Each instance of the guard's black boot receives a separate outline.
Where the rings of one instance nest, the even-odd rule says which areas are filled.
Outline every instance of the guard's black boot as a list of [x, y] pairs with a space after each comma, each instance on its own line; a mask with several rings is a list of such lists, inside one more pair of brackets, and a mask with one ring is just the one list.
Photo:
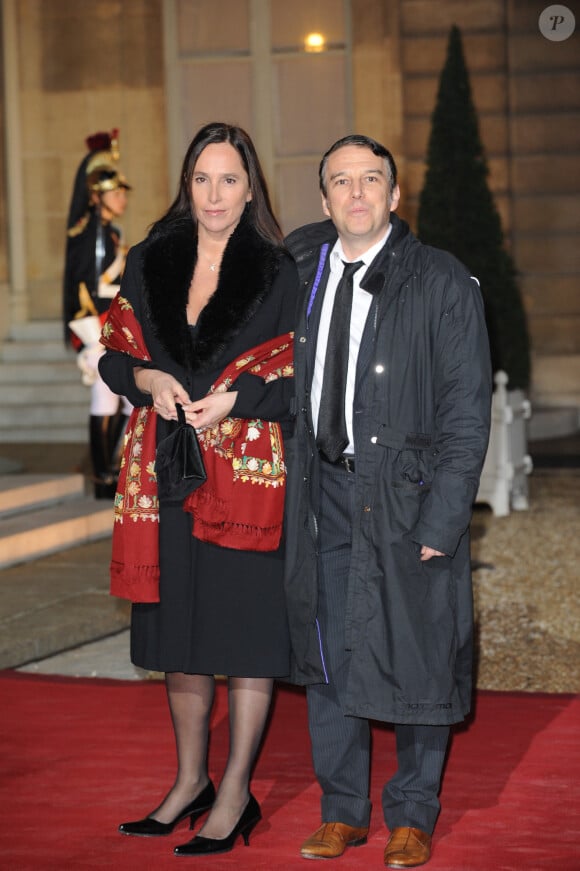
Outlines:
[[[123, 453], [124, 442], [124, 438], [129, 419], [129, 416], [123, 414], [120, 412], [110, 419], [108, 447], [109, 471], [113, 477], [115, 484], [115, 490], [119, 476], [121, 461]], [[115, 494], [113, 491], [113, 499]]]
[[116, 480], [115, 475], [111, 473], [109, 448], [110, 444], [110, 429], [112, 418], [108, 416], [101, 416], [91, 415], [89, 419], [90, 450], [93, 474], [95, 499], [114, 499], [116, 487]]

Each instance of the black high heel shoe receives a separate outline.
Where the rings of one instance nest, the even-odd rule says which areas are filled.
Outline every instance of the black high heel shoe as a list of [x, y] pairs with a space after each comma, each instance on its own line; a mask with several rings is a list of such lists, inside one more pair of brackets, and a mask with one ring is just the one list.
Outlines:
[[188, 817], [190, 818], [190, 828], [191, 830], [199, 816], [211, 809], [215, 799], [215, 789], [211, 779], [208, 784], [196, 798], [190, 803], [169, 823], [163, 823], [149, 816], [143, 819], [119, 825], [119, 832], [128, 835], [146, 837], [155, 837], [169, 835], [177, 824]]
[[207, 838], [201, 835], [197, 835], [188, 843], [176, 846], [174, 850], [174, 854], [185, 856], [214, 854], [228, 852], [232, 850], [238, 835], [242, 836], [245, 846], [249, 846], [249, 835], [261, 818], [260, 806], [254, 797], [250, 794], [248, 802], [240, 818], [228, 836], [222, 839]]

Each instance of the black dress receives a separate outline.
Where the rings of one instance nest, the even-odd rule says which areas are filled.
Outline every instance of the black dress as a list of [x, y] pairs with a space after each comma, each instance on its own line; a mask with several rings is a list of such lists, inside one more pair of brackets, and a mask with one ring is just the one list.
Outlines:
[[[283, 548], [271, 553], [234, 550], [199, 541], [191, 535], [192, 517], [178, 506], [162, 507], [160, 520], [161, 580], [159, 604], [133, 604], [131, 628], [131, 657], [134, 664], [156, 671], [228, 675], [248, 677], [285, 676], [289, 671], [289, 639], [283, 591]], [[184, 549], [184, 541], [190, 545]]]
[[242, 551], [221, 547], [197, 540], [192, 534], [193, 517], [179, 506], [161, 506], [160, 517], [160, 549], [162, 570], [159, 604], [137, 604], [133, 606], [131, 625], [131, 658], [133, 663], [147, 669], [168, 672], [175, 671], [196, 674], [218, 674], [247, 677], [286, 676], [289, 671], [289, 636], [283, 591], [284, 545], [274, 552]]
[[[220, 547], [195, 539], [191, 534], [193, 518], [178, 505], [161, 505], [159, 528], [160, 560], [160, 603], [133, 604], [131, 628], [131, 656], [134, 664], [154, 671], [228, 675], [244, 677], [282, 677], [289, 673], [290, 646], [283, 587], [283, 545], [275, 552], [243, 551]], [[204, 395], [228, 363], [254, 346], [293, 329], [298, 281], [295, 265], [288, 255], [261, 239], [242, 221], [226, 246], [216, 292], [200, 315], [194, 334], [187, 324], [186, 305], [195, 259], [191, 225], [149, 237], [130, 251], [120, 293], [130, 301], [140, 325], [154, 367], [173, 374], [194, 398]], [[268, 383], [245, 372], [234, 384], [239, 395], [231, 413], [234, 417], [280, 421], [284, 438], [291, 431], [290, 402], [294, 390], [290, 378]], [[127, 396], [134, 406], [150, 405], [153, 399], [136, 388], [132, 369], [143, 361], [108, 350], [99, 363], [102, 377], [113, 391]], [[158, 417], [158, 439], [167, 434], [172, 425]]]

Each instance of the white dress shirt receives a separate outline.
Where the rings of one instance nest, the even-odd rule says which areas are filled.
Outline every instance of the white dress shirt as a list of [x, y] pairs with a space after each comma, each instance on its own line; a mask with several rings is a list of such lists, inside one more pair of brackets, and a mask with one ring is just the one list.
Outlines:
[[[369, 266], [377, 254], [384, 246], [391, 231], [390, 225], [383, 238], [355, 260], [362, 260], [363, 264], [353, 275], [353, 298], [350, 325], [349, 357], [345, 398], [345, 414], [349, 443], [344, 452], [349, 455], [355, 455], [353, 431], [353, 406], [356, 369], [361, 340], [372, 300], [372, 295], [361, 288], [360, 283], [364, 277]], [[320, 402], [329, 329], [336, 290], [344, 269], [343, 262], [348, 261], [339, 238], [330, 253], [330, 271], [322, 305], [316, 348], [314, 371], [311, 389], [311, 403], [314, 428], [317, 433]]]

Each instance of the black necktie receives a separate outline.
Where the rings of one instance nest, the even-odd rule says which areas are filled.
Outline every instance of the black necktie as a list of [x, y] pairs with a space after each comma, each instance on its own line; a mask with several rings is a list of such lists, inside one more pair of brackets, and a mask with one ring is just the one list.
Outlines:
[[349, 355], [350, 333], [350, 322], [353, 293], [353, 275], [363, 265], [363, 261], [348, 263], [344, 262], [344, 269], [336, 291], [330, 324], [325, 361], [316, 440], [319, 451], [331, 462], [336, 462], [349, 442], [345, 416], [345, 396]]

